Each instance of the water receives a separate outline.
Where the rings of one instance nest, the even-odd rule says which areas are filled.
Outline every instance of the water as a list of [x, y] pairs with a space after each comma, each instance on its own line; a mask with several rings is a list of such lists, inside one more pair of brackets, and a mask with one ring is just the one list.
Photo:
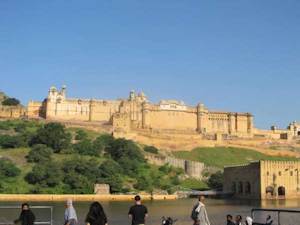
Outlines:
[[[300, 206], [300, 200], [261, 201], [243, 200], [228, 200], [206, 199], [206, 205], [210, 220], [212, 225], [220, 225], [225, 224], [225, 218], [227, 214], [235, 215], [239, 214], [243, 216], [243, 218], [250, 215], [252, 208], [260, 207], [265, 208], [282, 208], [280, 209], [289, 208], [298, 209]], [[192, 223], [190, 218], [191, 208], [195, 203], [195, 199], [180, 199], [182, 200], [168, 201], [155, 201], [143, 202], [148, 207], [149, 213], [149, 217], [146, 224], [149, 225], [161, 225], [161, 216], [170, 216], [179, 220], [175, 225], [191, 225]], [[102, 204], [109, 219], [109, 225], [131, 225], [127, 215], [128, 209], [132, 204], [132, 202], [103, 202]], [[63, 225], [64, 207], [64, 203], [42, 203], [44, 202], [37, 203], [35, 202], [30, 205], [46, 205], [54, 207], [53, 215], [54, 225]], [[80, 225], [84, 225], [84, 220], [90, 203], [86, 202], [74, 202], [74, 206], [76, 209]], [[14, 210], [0, 209], [0, 223], [12, 221], [18, 217], [19, 210]], [[286, 221], [281, 225], [293, 225], [300, 224], [300, 215], [290, 215], [282, 215], [282, 219]], [[47, 210], [34, 210], [38, 221], [44, 221], [50, 218]], [[19, 203], [5, 203], [1, 202], [0, 206], [19, 205]], [[260, 218], [262, 223], [267, 215], [257, 215], [256, 218]], [[271, 214], [273, 218], [276, 219], [276, 215]]]

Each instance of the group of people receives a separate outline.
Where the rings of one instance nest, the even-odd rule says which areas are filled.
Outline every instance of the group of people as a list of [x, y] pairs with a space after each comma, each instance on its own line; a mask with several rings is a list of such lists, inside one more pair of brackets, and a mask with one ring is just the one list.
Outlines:
[[[134, 199], [136, 203], [130, 207], [128, 214], [129, 218], [131, 219], [132, 225], [144, 225], [147, 217], [148, 213], [147, 207], [143, 205], [141, 201], [141, 197], [137, 195]], [[89, 211], [85, 219], [86, 225], [107, 225], [108, 221], [107, 217], [102, 206], [99, 202], [93, 202], [90, 206]], [[204, 202], [204, 196], [200, 196], [196, 205], [192, 208], [191, 218], [193, 221], [193, 225], [210, 225], [206, 209]], [[35, 216], [30, 209], [28, 203], [22, 204], [22, 209], [21, 213], [19, 217], [15, 222], [16, 224], [25, 225], [34, 225], [35, 220]], [[76, 211], [71, 200], [66, 201], [66, 207], [64, 217], [64, 225], [76, 225], [78, 222]], [[252, 225], [253, 221], [251, 217], [246, 217], [246, 221], [245, 219], [244, 223], [241, 215], [237, 215], [234, 220], [233, 215], [227, 215], [227, 225]], [[163, 218], [162, 225], [171, 225], [176, 221], [169, 218]], [[271, 225], [272, 221], [270, 216], [268, 216], [266, 225]]]
[[253, 221], [254, 220], [250, 217], [246, 217], [246, 219], [244, 223], [241, 215], [237, 215], [235, 218], [235, 219], [234, 221], [233, 216], [229, 214], [229, 216], [228, 214], [226, 218], [227, 220], [227, 225], [252, 225]]
[[[85, 219], [86, 225], [107, 225], [108, 223], [107, 217], [102, 206], [99, 202], [93, 202], [90, 206], [89, 211]], [[148, 212], [147, 207], [143, 205], [141, 201], [141, 197], [137, 195], [134, 199], [136, 204], [132, 205], [129, 210], [128, 215], [132, 222], [132, 225], [144, 225], [147, 215], [148, 217]], [[34, 225], [35, 220], [35, 216], [29, 207], [28, 203], [24, 203], [22, 206], [22, 210], [19, 219], [15, 220], [15, 224], [26, 225]], [[75, 208], [73, 206], [72, 200], [68, 200], [66, 203], [66, 207], [64, 217], [64, 225], [76, 225], [78, 222], [78, 220]]]

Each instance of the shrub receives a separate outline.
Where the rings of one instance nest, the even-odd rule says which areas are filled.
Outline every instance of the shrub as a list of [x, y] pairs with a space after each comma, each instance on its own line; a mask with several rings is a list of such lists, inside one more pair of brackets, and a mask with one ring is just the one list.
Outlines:
[[89, 194], [93, 193], [93, 185], [94, 183], [92, 182], [86, 177], [82, 175], [72, 172], [73, 173], [69, 173], [64, 179], [64, 183], [68, 185], [71, 192], [78, 194]]
[[36, 144], [38, 145], [34, 145], [27, 156], [27, 161], [30, 162], [46, 162], [50, 160], [53, 152], [53, 150], [45, 145], [41, 144]]
[[148, 152], [154, 154], [158, 154], [158, 149], [156, 147], [152, 146], [145, 146], [144, 149], [145, 152]]
[[211, 175], [209, 179], [208, 180], [208, 186], [213, 189], [222, 189], [223, 185], [223, 173], [220, 171], [217, 172]]
[[33, 184], [38, 184], [47, 187], [54, 187], [60, 183], [62, 179], [62, 172], [58, 164], [50, 161], [50, 162], [43, 164], [36, 164], [33, 168], [31, 172], [26, 175], [25, 179], [28, 183]]
[[97, 161], [83, 158], [81, 157], [77, 157], [64, 162], [62, 167], [65, 175], [68, 176], [69, 173], [74, 173], [82, 175], [86, 177], [91, 181], [89, 182], [95, 182], [98, 176], [99, 176], [99, 172], [98, 165]]
[[75, 140], [82, 140], [87, 138], [88, 136], [88, 134], [83, 130], [78, 130], [76, 131]]
[[93, 143], [89, 139], [85, 139], [73, 145], [73, 147], [75, 151], [76, 152], [77, 152], [81, 155], [86, 155], [95, 156], [99, 155], [97, 151], [94, 147]]
[[120, 138], [121, 139], [116, 139], [107, 146], [106, 151], [114, 160], [118, 161], [124, 157], [126, 157], [133, 161], [135, 160], [139, 163], [141, 163], [145, 162], [144, 156], [142, 154], [139, 148], [133, 141]]
[[8, 159], [0, 159], [0, 177], [14, 177], [18, 176], [21, 172], [19, 168], [18, 168]]
[[108, 134], [104, 134], [100, 136], [95, 139], [93, 143], [94, 147], [100, 155], [114, 140], [113, 136]]
[[44, 144], [51, 148], [57, 153], [64, 149], [68, 148], [71, 142], [71, 134], [66, 131], [65, 126], [59, 123], [48, 123], [43, 127], [39, 129], [38, 129], [37, 133], [33, 138], [31, 142], [31, 145], [38, 144]]
[[16, 106], [20, 104], [20, 101], [18, 99], [14, 98], [6, 98], [6, 99], [2, 101], [2, 105], [11, 106]]
[[11, 135], [0, 135], [0, 146], [3, 148], [16, 148], [18, 147], [27, 146], [27, 141], [25, 136], [21, 135], [9, 136]]

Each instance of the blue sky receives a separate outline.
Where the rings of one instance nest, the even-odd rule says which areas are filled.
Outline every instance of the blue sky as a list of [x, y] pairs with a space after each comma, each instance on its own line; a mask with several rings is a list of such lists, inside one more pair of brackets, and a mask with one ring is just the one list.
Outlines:
[[160, 99], [180, 99], [191, 105], [202, 102], [212, 109], [250, 112], [254, 114], [256, 126], [267, 128], [273, 124], [284, 127], [291, 121], [300, 119], [300, 0], [209, 0], [205, 1], [195, 0], [150, 0], [107, 0], [67, 1], [55, 0], [47, 1], [34, 0], [25, 1], [14, 1], [0, 1], [0, 89], [12, 96], [19, 98], [26, 105], [29, 99], [40, 100], [47, 95], [48, 88], [52, 85], [60, 86], [66, 84], [68, 88], [68, 96], [75, 97], [112, 99], [127, 96], [130, 89], [143, 90], [152, 101], [156, 102]]

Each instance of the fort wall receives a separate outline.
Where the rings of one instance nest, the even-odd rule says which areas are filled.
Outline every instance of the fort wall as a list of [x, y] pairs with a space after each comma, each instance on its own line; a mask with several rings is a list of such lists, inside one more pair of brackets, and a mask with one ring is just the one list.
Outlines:
[[0, 105], [0, 118], [5, 118], [14, 119], [21, 118], [26, 116], [26, 108], [22, 106], [6, 106]]
[[106, 122], [112, 124], [115, 136], [130, 137], [140, 134], [149, 133], [147, 134], [152, 135], [154, 131], [157, 135], [166, 133], [173, 134], [180, 132], [186, 135], [199, 135], [200, 138], [218, 141], [227, 137], [236, 138], [253, 138], [254, 136], [275, 139], [290, 139], [296, 136], [300, 136], [300, 125], [295, 122], [290, 124], [287, 130], [274, 129], [267, 131], [254, 128], [253, 116], [249, 113], [231, 112], [209, 110], [201, 103], [194, 107], [187, 106], [184, 102], [175, 100], [162, 100], [157, 104], [150, 103], [144, 93], [137, 94], [131, 90], [129, 97], [125, 99], [113, 100], [67, 98], [65, 85], [59, 90], [52, 86], [49, 90], [48, 95], [42, 102], [30, 101], [24, 114], [23, 109], [3, 108], [0, 109], [0, 116], [7, 118], [18, 118], [25, 115], [29, 118], [43, 118], [48, 120], [78, 122]]
[[217, 168], [209, 167], [205, 166], [205, 164], [201, 162], [192, 161], [188, 160], [180, 159], [174, 157], [157, 155], [148, 153], [145, 156], [149, 163], [154, 164], [160, 166], [167, 164], [176, 168], [180, 168], [189, 176], [198, 179], [203, 179], [203, 172], [206, 171], [216, 172], [218, 170]]

